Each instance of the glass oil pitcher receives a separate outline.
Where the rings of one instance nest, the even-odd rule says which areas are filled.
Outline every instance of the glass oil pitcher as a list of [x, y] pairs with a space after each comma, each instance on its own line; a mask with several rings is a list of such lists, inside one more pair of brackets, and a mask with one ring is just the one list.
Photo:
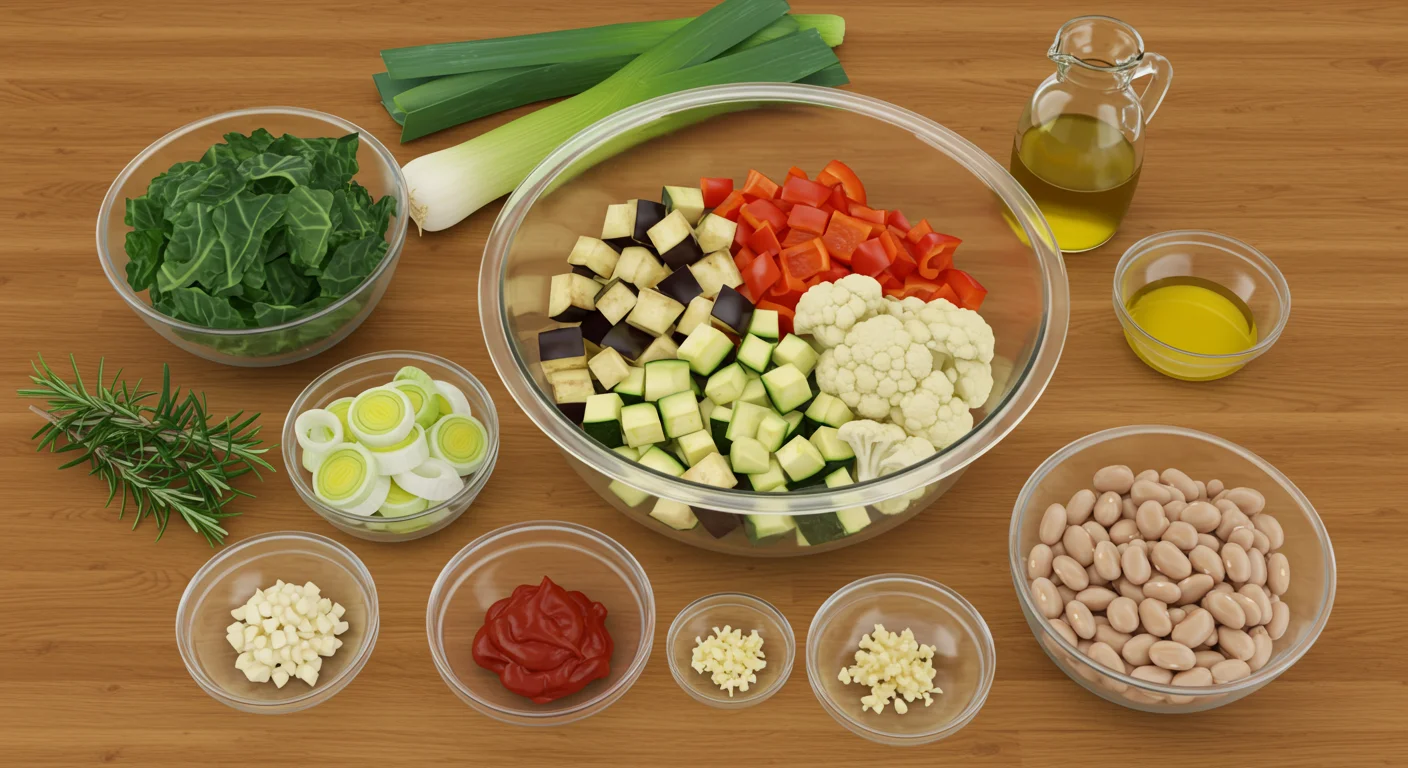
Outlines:
[[[1105, 16], [1084, 16], [1070, 20], [1060, 28], [1047, 54], [1057, 68], [1036, 90], [1022, 116], [1016, 135], [1010, 165], [1011, 172], [1041, 208], [1063, 252], [1083, 252], [1101, 245], [1114, 235], [1129, 207], [1138, 182], [1143, 156], [1144, 130], [1166, 94], [1173, 71], [1168, 59], [1145, 50], [1139, 32], [1124, 22]], [[1135, 80], [1149, 78], [1141, 93], [1134, 89]]]

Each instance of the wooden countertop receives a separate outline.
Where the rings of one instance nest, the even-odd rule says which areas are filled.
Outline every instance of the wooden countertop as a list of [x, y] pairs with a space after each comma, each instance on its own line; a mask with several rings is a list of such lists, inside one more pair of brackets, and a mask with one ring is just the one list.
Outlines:
[[[1408, 534], [1402, 497], [1408, 367], [1400, 330], [1408, 310], [1408, 270], [1403, 253], [1408, 7], [1386, 2], [1174, 3], [1104, 6], [1045, 2], [941, 3], [796, 1], [798, 11], [844, 13], [849, 33], [840, 53], [857, 91], [907, 106], [954, 129], [1005, 162], [1022, 103], [1052, 67], [1043, 55], [1058, 25], [1079, 13], [1108, 11], [1127, 19], [1176, 67], [1174, 85], [1149, 134], [1143, 180], [1124, 228], [1106, 247], [1068, 260], [1073, 310], [1065, 357], [1048, 391], [1020, 429], [973, 467], [941, 503], [896, 533], [822, 557], [774, 561], [729, 558], [678, 545], [622, 517], [593, 495], [505, 394], [484, 352], [473, 302], [479, 258], [496, 205], [451, 232], [412, 240], [380, 309], [345, 343], [318, 358], [275, 370], [239, 370], [201, 361], [163, 342], [117, 299], [97, 265], [93, 221], [108, 184], [130, 157], [167, 130], [204, 115], [249, 105], [290, 104], [334, 112], [387, 137], [395, 134], [369, 83], [381, 48], [699, 12], [707, 2], [672, 8], [649, 2], [366, 2], [123, 3], [60, 0], [0, 6], [0, 260], [0, 390], [19, 389], [35, 352], [58, 364], [71, 352], [90, 373], [100, 356], [151, 382], [169, 360], [175, 382], [207, 391], [213, 410], [258, 409], [272, 439], [290, 401], [309, 379], [339, 361], [374, 350], [413, 347], [462, 361], [490, 386], [506, 423], [499, 469], [471, 513], [437, 536], [406, 545], [375, 545], [339, 534], [309, 512], [281, 473], [265, 481], [232, 525], [233, 539], [295, 527], [350, 543], [375, 574], [383, 610], [380, 642], [362, 674], [334, 700], [299, 715], [262, 719], [217, 705], [188, 678], [174, 645], [172, 618], [185, 583], [212, 551], [176, 525], [159, 544], [150, 525], [132, 533], [102, 506], [102, 483], [31, 449], [37, 419], [12, 395], [0, 409], [0, 485], [6, 498], [0, 560], [0, 763], [13, 766], [130, 765], [153, 768], [314, 759], [369, 765], [431, 764], [619, 766], [761, 764], [1109, 765], [1137, 758], [1142, 765], [1336, 766], [1406, 764], [1408, 676], [1401, 550]], [[1047, 661], [1022, 620], [1006, 571], [1006, 533], [1013, 496], [1032, 469], [1054, 449], [1097, 428], [1157, 421], [1207, 430], [1245, 445], [1278, 466], [1316, 502], [1337, 547], [1340, 587], [1331, 623], [1313, 650], [1270, 688], [1216, 712], [1165, 719], [1124, 709], [1089, 696]], [[825, 596], [860, 575], [897, 569], [930, 575], [961, 591], [983, 612], [996, 637], [1000, 669], [985, 710], [955, 738], [911, 751], [881, 750], [843, 730], [818, 707], [799, 666], [780, 695], [742, 716], [708, 711], [677, 690], [659, 650], [670, 617], [695, 596], [722, 589], [749, 589], [778, 604], [800, 635]], [[425, 645], [425, 599], [442, 564], [469, 539], [514, 520], [557, 516], [599, 528], [629, 546], [652, 576], [658, 602], [657, 651], [635, 689], [606, 713], [568, 728], [528, 731], [497, 725], [460, 704], [438, 678]], [[1150, 372], [1126, 349], [1108, 304], [1111, 269], [1125, 247], [1147, 234], [1175, 228], [1208, 228], [1250, 241], [1278, 262], [1294, 292], [1294, 315], [1279, 345], [1241, 374], [1215, 384], [1185, 385]], [[475, 135], [501, 116], [395, 149], [402, 161]]]

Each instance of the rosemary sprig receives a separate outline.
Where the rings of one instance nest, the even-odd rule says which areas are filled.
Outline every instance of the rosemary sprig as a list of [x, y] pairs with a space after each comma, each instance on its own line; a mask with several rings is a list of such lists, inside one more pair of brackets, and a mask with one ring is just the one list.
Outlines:
[[156, 518], [159, 541], [174, 511], [213, 546], [222, 544], [227, 533], [221, 521], [239, 514], [225, 509], [235, 497], [253, 495], [232, 487], [230, 481], [251, 471], [258, 477], [260, 468], [275, 471], [261, 456], [270, 448], [260, 447], [258, 414], [245, 417], [242, 411], [212, 425], [203, 394], [171, 388], [169, 366], [164, 365], [161, 393], [141, 390], [141, 380], [131, 385], [121, 380], [121, 370], [105, 384], [102, 360], [98, 365], [96, 390], [89, 392], [71, 355], [75, 383], [71, 385], [52, 371], [41, 356], [29, 376], [36, 388], [19, 390], [19, 396], [47, 401], [48, 411], [30, 405], [29, 409], [47, 421], [32, 437], [39, 439], [38, 450], [81, 454], [59, 468], [64, 469], [88, 462], [91, 474], [101, 476], [110, 486], [106, 506], [121, 495], [120, 519], [125, 515], [130, 497], [137, 507], [133, 530], [147, 517]]

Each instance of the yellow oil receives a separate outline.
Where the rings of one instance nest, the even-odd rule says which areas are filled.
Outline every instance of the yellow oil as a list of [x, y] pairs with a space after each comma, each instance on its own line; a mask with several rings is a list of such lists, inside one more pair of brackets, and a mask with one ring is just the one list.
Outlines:
[[1166, 375], [1184, 380], [1203, 381], [1221, 378], [1241, 368], [1246, 360], [1239, 358], [1210, 361], [1197, 355], [1238, 355], [1254, 347], [1258, 340], [1258, 332], [1251, 308], [1241, 298], [1221, 284], [1199, 277], [1179, 276], [1157, 280], [1142, 287], [1125, 301], [1126, 310], [1137, 326], [1155, 339], [1182, 352], [1177, 352], [1149, 343], [1145, 337], [1126, 332], [1126, 337], [1133, 351], [1147, 364]]
[[1101, 245], [1113, 236], [1128, 210], [1138, 182], [1140, 166], [1136, 149], [1116, 126], [1087, 115], [1064, 114], [1046, 123], [1028, 128], [1014, 143], [1010, 165], [1011, 173], [1033, 198], [1053, 230], [1059, 247], [1065, 252], [1087, 251]]

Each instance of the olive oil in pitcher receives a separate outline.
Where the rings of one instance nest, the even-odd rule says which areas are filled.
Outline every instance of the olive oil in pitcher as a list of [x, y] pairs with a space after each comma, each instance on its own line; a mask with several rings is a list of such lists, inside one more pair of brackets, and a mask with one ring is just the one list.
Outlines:
[[[1087, 16], [1069, 20], [1058, 32], [1048, 54], [1058, 69], [1039, 86], [1025, 109], [1014, 140], [1010, 166], [1011, 173], [1033, 198], [1051, 227], [1062, 252], [1081, 252], [1100, 246], [1115, 234], [1132, 201], [1142, 165], [1144, 129], [1165, 95], [1173, 71], [1165, 58], [1144, 50], [1143, 41], [1132, 27], [1108, 16]], [[1147, 76], [1151, 80], [1142, 93], [1135, 93], [1133, 81]]]

